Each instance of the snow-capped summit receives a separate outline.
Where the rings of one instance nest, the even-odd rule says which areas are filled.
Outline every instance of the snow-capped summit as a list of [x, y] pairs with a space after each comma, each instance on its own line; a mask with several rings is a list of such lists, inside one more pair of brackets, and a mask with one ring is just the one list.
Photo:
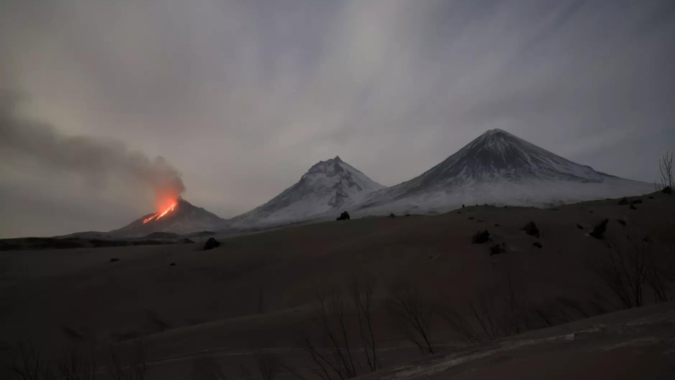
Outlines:
[[575, 163], [539, 147], [500, 129], [494, 129], [486, 132], [433, 168], [411, 180], [375, 193], [356, 208], [362, 212], [367, 213], [447, 211], [465, 204], [488, 204], [538, 206], [641, 194], [653, 191], [652, 186], [645, 183], [623, 179], [598, 172], [589, 167]]
[[443, 186], [449, 183], [460, 183], [469, 180], [505, 180], [518, 181], [528, 179], [550, 179], [586, 182], [601, 182], [607, 175], [595, 171], [590, 167], [577, 164], [552, 153], [500, 129], [494, 129], [486, 132], [441, 163], [419, 177], [438, 186]]
[[361, 201], [370, 193], [385, 187], [375, 182], [337, 156], [335, 158], [320, 162], [312, 166], [301, 178], [298, 182], [268, 202], [251, 211], [231, 219], [232, 225], [236, 227], [271, 225], [286, 223], [310, 219], [322, 214], [340, 210]]

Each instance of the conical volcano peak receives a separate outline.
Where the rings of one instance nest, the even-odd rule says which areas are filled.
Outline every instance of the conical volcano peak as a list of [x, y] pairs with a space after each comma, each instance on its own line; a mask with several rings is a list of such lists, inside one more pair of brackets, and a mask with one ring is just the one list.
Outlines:
[[287, 222], [308, 219], [346, 206], [362, 200], [369, 194], [385, 187], [370, 179], [364, 174], [338, 157], [316, 163], [301, 177], [300, 181], [263, 205], [249, 212], [231, 219], [235, 225], [243, 226], [253, 224], [279, 224]]
[[226, 226], [226, 221], [214, 214], [200, 207], [193, 205], [181, 197], [179, 197], [173, 207], [161, 212], [146, 215], [124, 227], [110, 232], [110, 235], [124, 237], [142, 237], [154, 232], [171, 232], [181, 234], [189, 233], [207, 230], [217, 230]]
[[543, 205], [646, 193], [650, 190], [648, 184], [617, 178], [594, 170], [590, 167], [578, 164], [555, 154], [501, 129], [492, 129], [485, 132], [442, 162], [420, 175], [408, 181], [378, 192], [358, 206], [358, 211], [366, 213], [389, 213], [394, 211], [405, 212], [450, 210], [464, 204], [478, 204]]
[[488, 130], [481, 135], [484, 136], [490, 136], [503, 134], [504, 135], [513, 136], [513, 135], [501, 129], [497, 128], [493, 129]]
[[303, 176], [303, 178], [314, 175], [319, 174], [326, 175], [330, 177], [333, 176], [342, 174], [343, 175], [348, 175], [352, 171], [358, 171], [350, 166], [345, 162], [341, 160], [339, 156], [334, 157], [336, 158], [329, 159], [325, 161], [320, 161], [312, 166]]

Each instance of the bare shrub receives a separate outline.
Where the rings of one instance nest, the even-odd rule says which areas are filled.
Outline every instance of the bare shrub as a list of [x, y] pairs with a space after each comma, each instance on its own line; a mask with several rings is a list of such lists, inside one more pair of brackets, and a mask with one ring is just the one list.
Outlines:
[[192, 373], [192, 380], [225, 380], [226, 378], [220, 366], [213, 357], [203, 356], [198, 358], [193, 362]]
[[354, 278], [350, 290], [352, 303], [357, 312], [359, 329], [361, 339], [364, 349], [368, 367], [371, 371], [375, 371], [379, 368], [379, 364], [377, 354], [377, 345], [375, 335], [373, 317], [373, 294], [375, 286], [375, 279], [371, 276], [367, 276], [362, 279]]
[[[366, 367], [368, 371], [376, 371], [379, 367], [379, 361], [377, 353], [377, 343], [373, 318], [373, 295], [375, 287], [375, 281], [373, 277], [365, 276], [361, 278], [355, 277], [347, 289], [346, 297], [343, 288], [320, 292], [317, 296], [317, 300], [312, 318], [313, 322], [319, 327], [320, 336], [312, 338], [306, 335], [301, 335], [302, 346], [310, 356], [316, 367], [311, 369], [314, 374], [325, 380], [336, 379], [347, 379], [357, 376], [360, 370]], [[357, 324], [359, 334], [357, 338], [352, 337], [353, 321]], [[282, 367], [297, 377], [301, 378], [298, 372], [287, 366]], [[355, 341], [360, 341], [363, 354], [360, 354]]]
[[413, 286], [410, 283], [404, 282], [396, 285], [391, 290], [387, 300], [387, 309], [396, 321], [399, 332], [405, 337], [405, 339], [416, 345], [423, 354], [433, 354], [434, 350], [431, 343], [431, 320], [434, 313], [431, 302], [422, 295], [417, 287]]
[[57, 368], [61, 379], [68, 380], [95, 380], [97, 376], [97, 362], [94, 349], [85, 350], [80, 346], [74, 345], [70, 350], [66, 351], [62, 357], [57, 362]]
[[147, 368], [147, 361], [146, 357], [145, 346], [142, 339], [138, 339], [126, 354], [122, 354], [121, 349], [111, 346], [109, 360], [107, 367], [108, 374], [112, 380], [141, 380], [145, 379]]
[[13, 374], [18, 378], [24, 380], [48, 380], [55, 379], [49, 362], [42, 357], [41, 354], [30, 342], [26, 344], [20, 344], [16, 346], [17, 356], [12, 361], [9, 372]]
[[635, 307], [641, 307], [644, 303], [643, 294], [650, 268], [653, 263], [650, 256], [650, 244], [643, 239], [638, 242], [628, 242], [628, 249], [623, 249], [617, 244], [611, 245], [606, 255], [595, 264], [593, 269], [608, 286], [619, 301], [624, 309], [629, 309]]
[[266, 351], [268, 352], [261, 352], [256, 355], [256, 362], [258, 371], [262, 380], [273, 380], [278, 374], [282, 366], [282, 364], [278, 356], [272, 352]]
[[312, 360], [319, 366], [322, 379], [331, 379], [333, 375], [343, 379], [354, 378], [357, 374], [354, 357], [350, 344], [349, 331], [349, 324], [347, 318], [347, 306], [340, 288], [332, 291], [322, 292], [317, 297], [317, 306], [313, 318], [314, 322], [320, 327], [322, 334], [322, 341], [328, 349], [324, 351], [308, 337], [303, 337], [305, 351], [310, 353]]
[[[549, 306], [545, 307], [535, 307], [529, 303], [525, 288], [517, 286], [512, 280], [511, 274], [507, 274], [504, 280], [497, 284], [492, 290], [480, 293], [462, 302], [452, 302], [445, 296], [445, 303], [439, 306], [438, 313], [466, 344], [471, 344], [494, 340], [525, 332], [537, 328], [549, 326], [559, 323], [561, 319], [557, 312]], [[572, 318], [565, 318], [566, 322]]]
[[661, 187], [664, 188], [668, 187], [672, 189], [675, 184], [674, 180], [673, 163], [673, 156], [671, 152], [666, 152], [663, 156], [659, 161], [659, 166], [661, 177]]

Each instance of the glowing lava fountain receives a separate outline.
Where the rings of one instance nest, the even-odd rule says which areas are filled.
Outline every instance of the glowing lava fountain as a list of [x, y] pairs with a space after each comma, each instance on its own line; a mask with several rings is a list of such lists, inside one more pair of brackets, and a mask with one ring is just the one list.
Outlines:
[[158, 220], [164, 216], [168, 213], [174, 211], [177, 204], [178, 203], [174, 202], [171, 205], [162, 212], [158, 212], [158, 213], [150, 217], [143, 220], [144, 225], [145, 224], [153, 220]]

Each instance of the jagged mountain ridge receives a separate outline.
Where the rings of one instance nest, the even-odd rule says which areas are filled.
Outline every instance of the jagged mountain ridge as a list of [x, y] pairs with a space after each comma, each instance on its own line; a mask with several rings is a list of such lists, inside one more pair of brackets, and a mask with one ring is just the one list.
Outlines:
[[361, 172], [337, 157], [325, 161], [321, 161], [310, 168], [297, 183], [287, 189], [266, 203], [244, 214], [235, 217], [230, 220], [232, 226], [239, 227], [280, 224], [310, 219], [326, 213], [344, 209], [363, 200], [369, 193], [385, 188]]
[[227, 226], [227, 221], [208, 211], [203, 208], [195, 206], [180, 197], [175, 208], [175, 209], [159, 219], [151, 221], [147, 223], [143, 223], [144, 220], [156, 214], [154, 213], [148, 214], [132, 222], [128, 225], [119, 229], [111, 231], [109, 234], [116, 237], [142, 237], [157, 232], [171, 232], [179, 234], [184, 234], [208, 230], [217, 230]]
[[590, 167], [575, 163], [539, 147], [502, 130], [496, 129], [486, 132], [440, 163], [419, 176], [401, 184], [373, 193], [354, 210], [366, 214], [390, 212], [443, 212], [459, 207], [463, 204], [484, 204], [540, 206], [646, 193], [653, 190], [649, 184], [620, 178], [596, 171]]

